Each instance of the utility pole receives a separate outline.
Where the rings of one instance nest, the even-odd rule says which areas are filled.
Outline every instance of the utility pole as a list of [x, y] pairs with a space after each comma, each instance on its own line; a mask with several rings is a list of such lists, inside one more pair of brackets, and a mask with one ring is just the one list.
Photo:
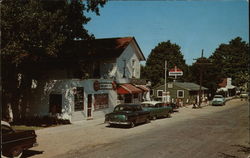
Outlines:
[[204, 67], [205, 65], [209, 65], [212, 64], [207, 62], [205, 57], [203, 57], [203, 52], [204, 50], [202, 49], [201, 57], [193, 60], [196, 60], [196, 63], [195, 64], [200, 66], [199, 69], [200, 74], [199, 79], [200, 80], [199, 85], [199, 90], [198, 99], [199, 97], [198, 107], [201, 108], [201, 101], [202, 89], [203, 75]]
[[167, 83], [167, 61], [165, 59], [165, 93], [166, 95]]

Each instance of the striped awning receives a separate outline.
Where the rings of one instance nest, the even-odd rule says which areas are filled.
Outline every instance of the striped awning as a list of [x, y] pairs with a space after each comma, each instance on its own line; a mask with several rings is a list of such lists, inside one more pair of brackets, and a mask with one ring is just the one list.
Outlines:
[[136, 87], [131, 84], [125, 83], [127, 84], [122, 84], [118, 86], [117, 91], [118, 94], [130, 94], [140, 93], [144, 92], [140, 89]]
[[144, 85], [136, 85], [136, 87], [144, 91], [145, 92], [149, 91], [149, 89]]

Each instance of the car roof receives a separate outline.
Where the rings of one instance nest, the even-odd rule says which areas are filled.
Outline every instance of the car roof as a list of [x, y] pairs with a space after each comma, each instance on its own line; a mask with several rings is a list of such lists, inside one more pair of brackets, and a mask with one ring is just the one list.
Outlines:
[[146, 101], [141, 103], [142, 104], [154, 104], [154, 105], [158, 103], [163, 103], [159, 101]]

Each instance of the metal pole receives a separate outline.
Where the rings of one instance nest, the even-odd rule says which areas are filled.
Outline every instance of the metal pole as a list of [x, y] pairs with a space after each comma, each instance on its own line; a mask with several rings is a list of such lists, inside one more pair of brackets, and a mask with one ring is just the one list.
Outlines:
[[166, 89], [167, 86], [167, 80], [166, 82], [167, 78], [167, 61], [165, 59], [165, 94], [166, 92], [167, 87]]
[[[201, 63], [200, 68], [200, 81], [199, 94], [199, 101], [198, 106], [201, 107], [201, 92], [202, 80], [203, 70], [203, 66]], [[201, 61], [203, 58], [203, 50], [202, 48]]]

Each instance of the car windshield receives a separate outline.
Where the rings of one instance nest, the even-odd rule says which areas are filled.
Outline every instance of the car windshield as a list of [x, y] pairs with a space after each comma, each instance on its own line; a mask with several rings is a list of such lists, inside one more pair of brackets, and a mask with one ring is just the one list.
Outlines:
[[130, 106], [118, 106], [113, 110], [117, 112], [118, 111], [134, 111], [134, 108]]

